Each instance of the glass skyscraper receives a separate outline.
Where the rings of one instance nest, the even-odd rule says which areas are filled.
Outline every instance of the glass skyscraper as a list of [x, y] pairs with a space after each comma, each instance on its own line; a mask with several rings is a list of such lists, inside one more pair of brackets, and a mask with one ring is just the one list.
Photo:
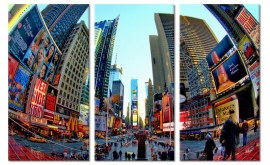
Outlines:
[[115, 19], [111, 20], [105, 20], [100, 22], [96, 22], [95, 25], [95, 29], [101, 29], [102, 31], [102, 36], [100, 44], [96, 46], [95, 53], [95, 96], [96, 97], [100, 99], [100, 107], [101, 109], [104, 105], [104, 97], [107, 97], [108, 92], [109, 88], [109, 79], [111, 63], [115, 38], [119, 19], [120, 16], [117, 16]]
[[63, 48], [66, 40], [68, 36], [72, 30], [76, 25], [76, 24], [85, 11], [89, 6], [89, 4], [51, 4], [46, 7], [41, 13], [46, 24], [54, 40], [61, 51], [62, 51]]

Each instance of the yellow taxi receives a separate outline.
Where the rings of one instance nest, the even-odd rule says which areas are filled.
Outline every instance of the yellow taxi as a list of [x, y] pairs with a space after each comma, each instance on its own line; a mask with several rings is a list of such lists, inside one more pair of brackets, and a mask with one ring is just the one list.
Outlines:
[[41, 143], [45, 143], [47, 140], [41, 137], [30, 137], [30, 141], [35, 142]]

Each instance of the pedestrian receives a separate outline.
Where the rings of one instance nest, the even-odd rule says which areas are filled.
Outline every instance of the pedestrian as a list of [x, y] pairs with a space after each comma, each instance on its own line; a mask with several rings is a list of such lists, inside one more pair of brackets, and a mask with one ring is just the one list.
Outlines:
[[153, 155], [154, 149], [152, 146], [150, 150], [151, 152], [151, 157]]
[[169, 144], [167, 142], [167, 148], [169, 148]]
[[164, 150], [161, 155], [161, 160], [163, 161], [167, 160], [167, 154]]
[[221, 144], [224, 143], [225, 148], [225, 152], [224, 159], [222, 160], [227, 160], [230, 156], [231, 153], [232, 155], [232, 160], [236, 160], [235, 154], [236, 150], [237, 143], [239, 142], [239, 134], [238, 123], [236, 118], [235, 111], [233, 110], [229, 110], [230, 117], [229, 115], [229, 117], [225, 122], [222, 129], [220, 138], [220, 142]]
[[127, 152], [125, 152], [125, 160], [127, 160]]
[[122, 142], [120, 144], [122, 149]]
[[152, 156], [152, 160], [155, 161], [157, 161], [157, 156], [156, 151]]
[[135, 160], [135, 156], [136, 156], [134, 152], [132, 154], [132, 160]]
[[119, 157], [121, 161], [122, 159], [122, 151], [120, 149], [119, 153]]
[[243, 133], [243, 146], [245, 146], [247, 142], [247, 138], [248, 128], [248, 124], [246, 120], [245, 119], [242, 125], [241, 129]]
[[129, 153], [127, 156], [127, 157], [130, 162], [131, 157]]
[[113, 160], [117, 160], [118, 158], [118, 154], [116, 150], [114, 150], [113, 153]]
[[216, 145], [213, 139], [212, 140], [212, 136], [211, 132], [208, 132], [206, 136], [207, 141], [206, 142], [204, 152], [206, 154], [207, 158], [206, 160], [213, 160], [213, 151], [216, 147]]

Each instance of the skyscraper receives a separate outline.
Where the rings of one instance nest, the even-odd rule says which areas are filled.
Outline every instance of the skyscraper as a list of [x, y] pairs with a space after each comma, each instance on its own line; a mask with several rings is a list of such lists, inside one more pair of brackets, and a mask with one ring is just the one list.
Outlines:
[[138, 79], [131, 79], [131, 92], [130, 90], [131, 98], [131, 124], [133, 127], [138, 128], [138, 115], [139, 117], [138, 110]]
[[63, 48], [66, 40], [72, 30], [76, 25], [76, 24], [82, 15], [89, 6], [89, 4], [49, 4], [41, 13], [46, 24], [53, 38], [59, 48], [60, 48], [61, 52]]
[[101, 29], [102, 31], [102, 36], [101, 42], [95, 49], [95, 96], [100, 99], [100, 107], [101, 109], [104, 105], [104, 97], [107, 97], [108, 92], [109, 88], [109, 79], [111, 63], [111, 59], [112, 57], [114, 44], [119, 18], [121, 16], [117, 16], [114, 20], [105, 20], [100, 22], [96, 22], [95, 25], [95, 29]]
[[160, 92], [164, 91], [164, 86], [166, 83], [166, 86], [173, 82], [174, 82], [174, 14], [167, 14], [155, 13], [154, 18], [155, 16], [155, 21], [158, 34], [159, 35], [151, 35], [149, 36], [151, 52], [152, 62], [153, 79], [154, 83], [154, 92]]
[[[109, 84], [109, 88], [111, 91], [112, 89], [113, 81], [121, 80], [122, 72], [123, 74], [122, 70], [123, 72], [122, 68], [118, 68], [117, 65], [118, 64], [113, 64], [115, 65], [111, 65], [110, 71]], [[108, 91], [108, 98], [109, 96], [109, 90]]]
[[123, 112], [123, 106], [124, 90], [124, 86], [121, 80], [114, 80], [112, 83], [112, 87], [113, 103], [116, 104], [117, 104], [117, 108], [115, 110], [115, 114], [116, 112], [117, 116], [122, 118]]
[[[217, 45], [218, 41], [216, 37], [205, 21], [200, 19], [186, 16], [180, 16], [180, 71], [180, 82], [185, 84], [185, 87], [188, 88], [190, 83], [197, 83], [197, 87], [200, 82], [199, 78], [202, 73], [202, 69], [199, 66], [200, 61], [205, 59], [209, 52]], [[187, 96], [188, 100], [191, 97], [189, 92], [187, 90]], [[192, 71], [192, 75], [187, 73], [191, 73]]]
[[87, 96], [85, 99], [81, 99], [81, 96], [84, 96], [83, 89], [89, 87], [89, 75], [87, 75], [88, 70], [86, 69], [90, 66], [87, 66], [89, 61], [89, 30], [85, 25], [84, 21], [79, 22], [73, 29], [69, 35], [63, 48], [63, 56], [61, 59], [60, 64], [56, 72], [61, 75], [58, 86], [59, 94], [58, 96], [56, 112], [59, 113], [61, 117], [67, 117], [73, 113], [79, 116], [80, 109], [80, 105], [81, 101], [87, 105]]
[[146, 81], [147, 85], [146, 96], [147, 96], [146, 100], [145, 111], [145, 122], [147, 119], [147, 122], [145, 124], [145, 128], [148, 129], [149, 129], [149, 128], [151, 125], [151, 120], [150, 120], [153, 115], [152, 116], [153, 112], [153, 95], [154, 95], [152, 82], [150, 78], [149, 79], [147, 83]]

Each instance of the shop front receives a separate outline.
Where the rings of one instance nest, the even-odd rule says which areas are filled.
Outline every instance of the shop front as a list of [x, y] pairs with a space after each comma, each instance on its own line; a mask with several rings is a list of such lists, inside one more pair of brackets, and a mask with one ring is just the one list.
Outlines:
[[180, 137], [184, 138], [186, 140], [198, 140], [200, 136], [201, 132], [201, 129], [198, 129], [194, 130], [182, 130], [184, 131], [180, 130]]

